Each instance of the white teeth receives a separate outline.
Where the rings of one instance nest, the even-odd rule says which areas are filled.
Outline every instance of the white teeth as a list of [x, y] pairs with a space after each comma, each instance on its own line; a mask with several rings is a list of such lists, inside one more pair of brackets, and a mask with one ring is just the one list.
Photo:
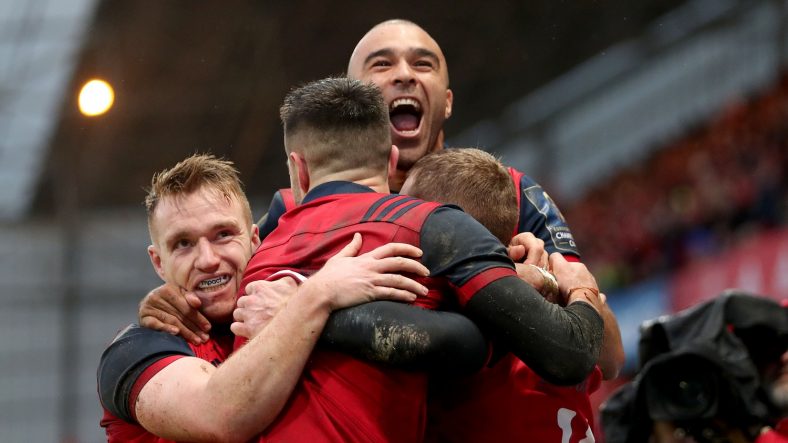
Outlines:
[[229, 276], [220, 276], [215, 278], [205, 280], [199, 283], [198, 288], [201, 289], [211, 288], [212, 287], [221, 285], [225, 283], [229, 280]]
[[400, 98], [393, 100], [390, 106], [390, 110], [394, 110], [399, 106], [407, 105], [405, 106], [413, 106], [416, 111], [420, 111], [421, 109], [420, 103], [414, 99], [410, 98]]

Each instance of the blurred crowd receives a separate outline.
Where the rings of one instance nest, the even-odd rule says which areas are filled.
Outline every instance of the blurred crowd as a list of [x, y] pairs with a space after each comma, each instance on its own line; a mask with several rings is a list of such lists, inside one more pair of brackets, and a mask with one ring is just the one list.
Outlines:
[[628, 285], [659, 272], [677, 269], [694, 258], [715, 255], [753, 233], [782, 226], [787, 222], [788, 183], [785, 177], [788, 141], [788, 73], [768, 90], [731, 102], [714, 118], [689, 130], [677, 140], [655, 150], [652, 156], [606, 180], [573, 205], [564, 205], [565, 213], [584, 254], [584, 260], [594, 271], [602, 286], [611, 289]]

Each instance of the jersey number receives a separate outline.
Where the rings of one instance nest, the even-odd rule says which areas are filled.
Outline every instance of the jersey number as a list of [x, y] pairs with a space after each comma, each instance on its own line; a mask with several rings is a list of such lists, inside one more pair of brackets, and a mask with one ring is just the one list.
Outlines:
[[[569, 443], [572, 436], [572, 430], [571, 421], [576, 416], [576, 412], [572, 410], [564, 408], [560, 408], [557, 413], [557, 423], [562, 432], [562, 436], [561, 443]], [[586, 426], [585, 438], [581, 439], [576, 443], [596, 443], [590, 427]]]

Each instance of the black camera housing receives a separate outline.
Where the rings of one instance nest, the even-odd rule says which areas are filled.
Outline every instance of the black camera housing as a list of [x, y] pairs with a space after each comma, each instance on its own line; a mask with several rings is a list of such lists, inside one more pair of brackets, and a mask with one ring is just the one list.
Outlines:
[[668, 422], [683, 429], [697, 441], [726, 441], [718, 435], [726, 429], [736, 429], [748, 436], [754, 436], [762, 426], [775, 423], [776, 417], [761, 386], [757, 361], [773, 359], [777, 361], [788, 346], [788, 311], [773, 300], [739, 291], [727, 291], [716, 298], [676, 314], [647, 321], [642, 324], [639, 346], [639, 372], [633, 381], [619, 388], [602, 407], [601, 420], [606, 443], [641, 443], [649, 440], [654, 421]]

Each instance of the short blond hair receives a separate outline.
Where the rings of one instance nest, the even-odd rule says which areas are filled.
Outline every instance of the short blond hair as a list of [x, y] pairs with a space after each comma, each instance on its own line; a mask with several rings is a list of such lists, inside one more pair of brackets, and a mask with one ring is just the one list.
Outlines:
[[411, 183], [409, 194], [422, 199], [457, 205], [483, 225], [504, 244], [508, 244], [514, 234], [519, 215], [517, 207], [516, 189], [507, 168], [491, 154], [476, 148], [462, 148], [460, 149], [443, 149], [430, 154], [417, 161], [408, 173]]
[[147, 212], [149, 225], [158, 204], [163, 198], [174, 197], [192, 193], [204, 187], [212, 188], [228, 199], [235, 198], [241, 203], [250, 224], [252, 219], [251, 209], [237, 170], [231, 161], [217, 158], [210, 154], [195, 154], [181, 161], [171, 168], [163, 170], [153, 175], [144, 202]]

